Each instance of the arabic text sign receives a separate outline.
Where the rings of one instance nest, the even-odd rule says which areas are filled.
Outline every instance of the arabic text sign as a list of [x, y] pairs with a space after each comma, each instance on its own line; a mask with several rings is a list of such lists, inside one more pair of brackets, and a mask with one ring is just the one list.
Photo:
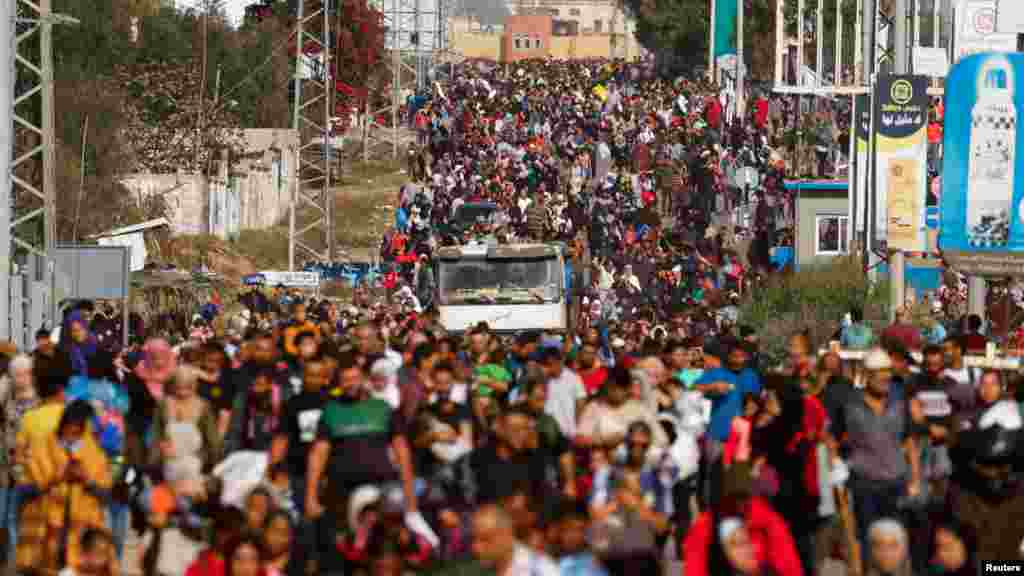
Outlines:
[[929, 100], [927, 94], [928, 78], [924, 76], [883, 75], [879, 77], [877, 86], [876, 135], [877, 189], [876, 221], [878, 241], [886, 241], [888, 248], [911, 251], [924, 251], [926, 242], [925, 228], [926, 188], [926, 158], [927, 150], [926, 127]]
[[265, 279], [267, 285], [272, 286], [282, 285], [291, 288], [317, 288], [320, 283], [320, 275], [316, 272], [299, 272], [277, 271], [261, 271], [260, 273]]

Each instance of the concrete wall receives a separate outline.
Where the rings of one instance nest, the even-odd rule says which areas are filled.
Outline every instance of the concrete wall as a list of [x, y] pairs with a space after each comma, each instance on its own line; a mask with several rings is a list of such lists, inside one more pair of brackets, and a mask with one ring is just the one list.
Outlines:
[[229, 169], [224, 164], [204, 188], [202, 176], [187, 174], [134, 174], [123, 176], [122, 183], [139, 198], [164, 194], [173, 233], [178, 234], [208, 233], [224, 238], [235, 236], [240, 230], [267, 228], [280, 223], [287, 214], [291, 193], [294, 150], [298, 143], [293, 130], [254, 129], [245, 131], [248, 152], [235, 160]]
[[821, 255], [817, 249], [818, 233], [817, 227], [819, 216], [837, 216], [848, 217], [848, 201], [846, 191], [800, 190], [796, 206], [797, 219], [796, 232], [795, 262], [796, 268], [826, 264], [836, 255]]
[[466, 58], [478, 58], [497, 61], [501, 60], [502, 35], [497, 33], [458, 31], [449, 34], [449, 44], [455, 52]]
[[[575, 36], [553, 36], [551, 40], [550, 57], [560, 59], [612, 58], [612, 34], [585, 34]], [[640, 45], [634, 40], [620, 34], [615, 38], [617, 55], [629, 61], [639, 57]]]
[[[568, 2], [548, 2], [549, 8], [532, 8], [533, 13], [509, 16], [503, 26], [488, 29], [468, 18], [450, 18], [449, 23], [449, 45], [454, 52], [466, 58], [481, 58], [504, 62], [512, 62], [528, 58], [586, 59], [614, 57], [633, 60], [641, 56], [641, 48], [633, 35], [633, 25], [620, 13], [615, 22], [616, 35], [611, 34], [614, 7], [609, 3], [584, 1]], [[554, 36], [554, 21], [556, 20], [578, 22], [580, 34]], [[603, 21], [600, 32], [595, 31], [594, 21]], [[580, 16], [567, 16], [572, 11]], [[556, 11], [560, 16], [551, 16]]]
[[166, 216], [171, 223], [173, 233], [196, 234], [202, 232], [203, 201], [200, 196], [201, 182], [197, 176], [182, 174], [154, 174], [138, 173], [122, 177], [121, 181], [140, 202], [143, 198], [164, 195], [168, 210]]

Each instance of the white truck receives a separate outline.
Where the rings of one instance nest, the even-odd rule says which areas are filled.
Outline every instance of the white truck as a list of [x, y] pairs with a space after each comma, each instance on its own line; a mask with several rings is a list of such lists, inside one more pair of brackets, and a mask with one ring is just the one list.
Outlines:
[[437, 299], [441, 325], [450, 332], [465, 332], [484, 321], [493, 332], [506, 333], [524, 330], [549, 331], [562, 331], [567, 328], [568, 314], [565, 280], [565, 250], [560, 244], [499, 244], [492, 241], [440, 248], [435, 256]]

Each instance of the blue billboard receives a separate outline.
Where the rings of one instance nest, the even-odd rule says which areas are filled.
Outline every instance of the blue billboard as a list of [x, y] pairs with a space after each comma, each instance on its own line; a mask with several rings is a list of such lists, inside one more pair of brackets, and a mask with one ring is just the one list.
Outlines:
[[953, 67], [946, 80], [939, 246], [945, 259], [954, 267], [967, 274], [987, 276], [1024, 275], [1024, 161], [1015, 154], [1024, 144], [1024, 134], [1018, 128], [1018, 119], [1024, 111], [1024, 76], [1024, 54], [1003, 54], [987, 53], [966, 57]]

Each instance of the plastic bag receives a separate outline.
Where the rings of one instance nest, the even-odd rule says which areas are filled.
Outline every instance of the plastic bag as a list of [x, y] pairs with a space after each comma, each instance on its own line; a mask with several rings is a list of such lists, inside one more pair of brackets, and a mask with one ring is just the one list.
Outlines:
[[253, 488], [261, 483], [266, 473], [269, 463], [268, 455], [264, 452], [250, 451], [238, 451], [229, 456], [214, 468], [213, 475], [221, 479], [223, 487], [221, 501], [224, 505], [242, 508], [246, 498]]

